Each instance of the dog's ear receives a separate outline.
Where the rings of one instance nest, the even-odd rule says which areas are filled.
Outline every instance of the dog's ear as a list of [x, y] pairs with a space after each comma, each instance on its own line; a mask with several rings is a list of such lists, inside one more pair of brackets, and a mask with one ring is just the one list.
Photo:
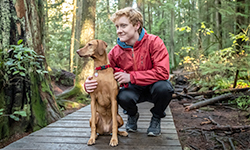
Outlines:
[[106, 51], [107, 45], [107, 43], [101, 40], [98, 40], [98, 48], [97, 46], [99, 55], [104, 55], [102, 54]]

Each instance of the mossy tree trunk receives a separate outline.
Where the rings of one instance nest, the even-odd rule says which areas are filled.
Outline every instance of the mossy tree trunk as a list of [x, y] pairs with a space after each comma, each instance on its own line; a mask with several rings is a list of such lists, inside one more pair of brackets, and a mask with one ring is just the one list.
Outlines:
[[[24, 68], [27, 70], [35, 70], [22, 76], [17, 74], [9, 76], [7, 81], [4, 77], [9, 70], [5, 70], [4, 64], [0, 62], [0, 67], [1, 71], [0, 76], [0, 109], [4, 107], [4, 115], [0, 115], [0, 139], [8, 138], [10, 136], [18, 132], [35, 131], [61, 118], [63, 115], [58, 108], [50, 85], [48, 76], [45, 74], [40, 74], [36, 72], [36, 68]], [[23, 44], [33, 50], [39, 55], [44, 55], [44, 14], [44, 0], [1, 0], [0, 5], [0, 30], [1, 28], [0, 37], [0, 51], [9, 51], [9, 45], [17, 45], [18, 39], [23, 39]], [[5, 114], [12, 114], [16, 111], [22, 111], [20, 110], [26, 111], [27, 117], [19, 117], [21, 121], [15, 121]], [[43, 68], [46, 68], [46, 58], [37, 63]], [[6, 56], [0, 55], [1, 60]], [[11, 57], [10, 53], [9, 57]]]
[[[84, 47], [86, 43], [94, 39], [95, 37], [95, 20], [96, 6], [96, 2], [95, 0], [89, 1], [91, 0], [77, 0], [76, 18], [75, 35], [75, 51], [82, 47]], [[77, 54], [76, 56], [76, 62], [77, 66], [76, 73], [75, 86], [70, 90], [58, 96], [59, 100], [61, 98], [66, 98], [78, 95], [79, 97], [79, 94], [84, 96], [84, 97], [88, 96], [84, 89], [84, 83], [88, 76], [89, 76], [93, 75], [93, 71], [94, 65], [93, 60], [90, 58], [80, 58]]]

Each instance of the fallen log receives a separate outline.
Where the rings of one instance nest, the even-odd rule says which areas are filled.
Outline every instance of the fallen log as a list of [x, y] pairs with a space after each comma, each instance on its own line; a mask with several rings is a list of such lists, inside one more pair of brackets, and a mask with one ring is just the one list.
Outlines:
[[217, 93], [221, 93], [236, 92], [243, 92], [249, 90], [250, 88], [237, 88], [235, 89], [234, 87], [233, 89], [229, 89], [217, 90], [211, 90], [204, 92], [188, 92], [187, 94], [193, 97], [201, 95], [205, 95], [209, 96], [214, 94]]
[[176, 92], [175, 94], [181, 96], [181, 97], [185, 97], [191, 99], [193, 99], [193, 97], [187, 94], [181, 93]]
[[200, 86], [197, 86], [193, 87], [187, 90], [190, 92], [196, 92], [200, 89], [202, 88]]
[[232, 96], [233, 98], [233, 94], [231, 93], [226, 93], [228, 94], [221, 95], [207, 100], [199, 102], [196, 103], [186, 107], [185, 110], [188, 111], [194, 109], [201, 108], [199, 107], [205, 106], [209, 104], [215, 103], [215, 102], [231, 98]]
[[242, 130], [246, 129], [250, 129], [250, 125], [245, 125], [241, 126], [215, 126], [210, 129], [211, 130], [216, 130], [229, 131]]

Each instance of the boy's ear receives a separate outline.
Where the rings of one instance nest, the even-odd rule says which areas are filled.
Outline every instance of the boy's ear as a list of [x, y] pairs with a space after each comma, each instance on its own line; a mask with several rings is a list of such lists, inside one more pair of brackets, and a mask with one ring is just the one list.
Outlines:
[[140, 27], [140, 22], [138, 20], [136, 27], [137, 25], [137, 31]]

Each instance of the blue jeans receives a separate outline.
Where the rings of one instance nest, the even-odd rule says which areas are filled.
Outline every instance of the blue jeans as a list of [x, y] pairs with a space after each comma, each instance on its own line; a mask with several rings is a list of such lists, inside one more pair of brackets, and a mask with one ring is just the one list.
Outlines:
[[165, 111], [165, 110], [169, 104], [172, 98], [172, 94], [174, 93], [174, 90], [170, 82], [171, 81], [165, 80], [167, 81], [159, 81], [147, 86], [141, 86], [129, 83], [129, 87], [120, 89], [117, 98], [118, 104], [126, 111], [128, 115], [133, 116], [138, 112], [138, 108], [136, 104], [139, 103], [147, 101], [150, 102], [154, 103], [154, 107], [150, 109], [150, 110], [154, 117], [158, 118], [162, 118], [166, 116]]

